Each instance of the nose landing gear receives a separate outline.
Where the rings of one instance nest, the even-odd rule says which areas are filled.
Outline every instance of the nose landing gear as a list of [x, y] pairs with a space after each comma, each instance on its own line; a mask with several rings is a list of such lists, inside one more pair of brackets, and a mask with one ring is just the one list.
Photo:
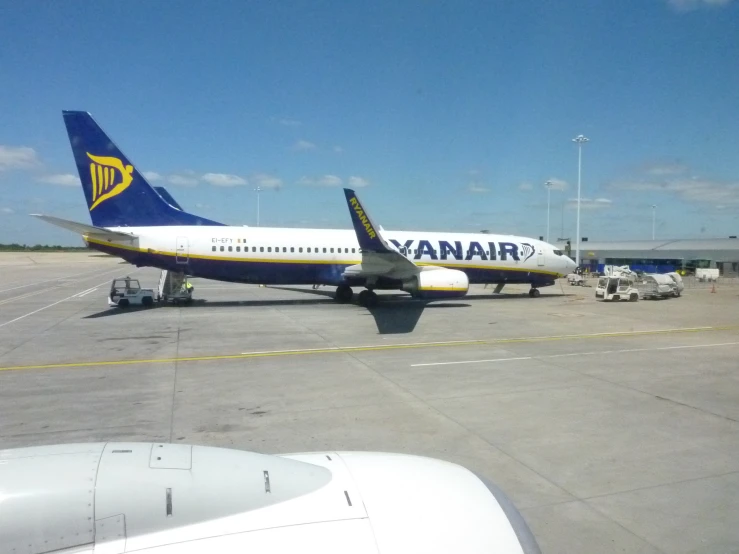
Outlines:
[[532, 287], [529, 292], [529, 296], [532, 298], [538, 298], [540, 295], [540, 291], [536, 288]]

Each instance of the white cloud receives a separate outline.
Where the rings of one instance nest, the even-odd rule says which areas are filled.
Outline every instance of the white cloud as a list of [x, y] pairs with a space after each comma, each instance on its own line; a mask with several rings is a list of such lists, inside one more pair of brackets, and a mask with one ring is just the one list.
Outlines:
[[533, 189], [533, 185], [531, 183], [527, 182], [523, 182], [518, 185], [519, 190], [526, 191], [531, 190]]
[[198, 180], [194, 174], [194, 173], [189, 172], [184, 174], [178, 174], [170, 175], [166, 178], [168, 183], [178, 186], [195, 186], [198, 184]]
[[142, 174], [145, 179], [150, 182], [156, 182], [161, 181], [163, 180], [163, 176], [157, 172], [147, 171]]
[[349, 186], [353, 188], [360, 188], [364, 187], [369, 186], [370, 182], [366, 179], [358, 176], [350, 176], [348, 180]]
[[339, 176], [327, 174], [317, 178], [310, 178], [305, 176], [298, 180], [298, 184], [308, 186], [333, 187], [342, 185], [343, 181]]
[[656, 176], [667, 176], [686, 174], [690, 168], [686, 165], [678, 162], [653, 162], [644, 164], [642, 167], [643, 172], [649, 175]]
[[726, 205], [739, 205], [739, 181], [723, 181], [693, 176], [695, 177], [679, 177], [660, 181], [650, 180], [640, 180], [622, 181], [611, 184], [611, 188], [641, 192], [656, 191], [670, 193], [689, 203], [699, 202]]
[[4, 207], [0, 209], [0, 213], [7, 214], [11, 214], [15, 213], [14, 210], [8, 207]]
[[336, 153], [343, 153], [344, 151], [344, 149], [340, 146], [337, 145], [333, 147], [333, 151]]
[[203, 181], [212, 185], [226, 187], [238, 186], [247, 184], [247, 180], [237, 175], [220, 173], [207, 173], [202, 176]]
[[554, 177], [552, 177], [547, 180], [551, 185], [551, 190], [557, 190], [561, 191], [565, 190], [569, 188], [569, 184], [565, 180]]
[[734, 0], [667, 0], [668, 5], [677, 11], [684, 12], [693, 10], [704, 7], [720, 7], [729, 5]]
[[301, 121], [289, 118], [281, 118], [277, 120], [279, 124], [284, 126], [293, 127], [301, 126], [302, 122]]
[[293, 147], [294, 150], [299, 151], [305, 151], [312, 150], [316, 149], [316, 145], [313, 143], [306, 140], [301, 139], [297, 141]]
[[77, 175], [70, 174], [53, 174], [49, 175], [43, 176], [36, 179], [40, 182], [56, 185], [65, 186], [80, 186], [80, 181]]
[[[598, 209], [609, 208], [612, 204], [612, 200], [605, 198], [597, 198], [593, 199], [585, 198], [580, 198], [580, 209], [583, 210]], [[577, 208], [577, 198], [570, 198], [568, 201], [568, 207], [573, 208]]]
[[274, 176], [267, 174], [257, 174], [250, 177], [250, 182], [255, 185], [263, 189], [280, 189], [283, 185], [282, 180]]
[[15, 169], [24, 169], [33, 167], [39, 164], [39, 159], [35, 149], [28, 147], [16, 147], [0, 145], [0, 171]]
[[477, 183], [470, 183], [467, 188], [467, 191], [473, 193], [485, 193], [489, 192], [489, 188], [483, 186]]

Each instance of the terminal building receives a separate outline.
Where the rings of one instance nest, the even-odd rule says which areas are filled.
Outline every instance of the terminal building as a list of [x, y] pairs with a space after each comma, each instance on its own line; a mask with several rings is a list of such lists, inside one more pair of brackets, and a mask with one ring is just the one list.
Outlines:
[[[602, 272], [605, 265], [630, 266], [632, 270], [653, 273], [665, 273], [673, 271], [684, 270], [690, 275], [697, 268], [718, 268], [722, 276], [736, 276], [739, 272], [739, 238], [698, 239], [613, 241], [590, 241], [584, 237], [580, 244], [581, 265], [593, 272]], [[576, 246], [568, 240], [559, 240], [556, 244], [574, 259]]]

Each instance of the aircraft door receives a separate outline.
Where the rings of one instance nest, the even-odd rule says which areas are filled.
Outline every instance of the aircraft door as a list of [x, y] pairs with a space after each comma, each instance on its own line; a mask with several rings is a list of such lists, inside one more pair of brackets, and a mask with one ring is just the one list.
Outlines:
[[176, 240], [176, 263], [181, 264], [187, 264], [189, 261], [189, 247], [188, 238], [180, 236]]
[[545, 265], [545, 257], [542, 250], [537, 251], [537, 265], [541, 267]]

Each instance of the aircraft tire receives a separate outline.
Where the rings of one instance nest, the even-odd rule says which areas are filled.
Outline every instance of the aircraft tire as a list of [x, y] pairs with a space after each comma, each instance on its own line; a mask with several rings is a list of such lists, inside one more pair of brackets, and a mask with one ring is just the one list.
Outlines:
[[353, 296], [353, 292], [350, 286], [345, 285], [341, 285], [337, 287], [335, 295], [335, 300], [340, 303], [346, 303], [351, 302]]
[[534, 288], [531, 288], [529, 292], [529, 296], [532, 298], [537, 298], [540, 296], [540, 292], [538, 289]]
[[363, 290], [359, 295], [359, 303], [363, 306], [369, 308], [373, 307], [377, 304], [378, 300], [376, 293], [373, 291], [367, 290]]

